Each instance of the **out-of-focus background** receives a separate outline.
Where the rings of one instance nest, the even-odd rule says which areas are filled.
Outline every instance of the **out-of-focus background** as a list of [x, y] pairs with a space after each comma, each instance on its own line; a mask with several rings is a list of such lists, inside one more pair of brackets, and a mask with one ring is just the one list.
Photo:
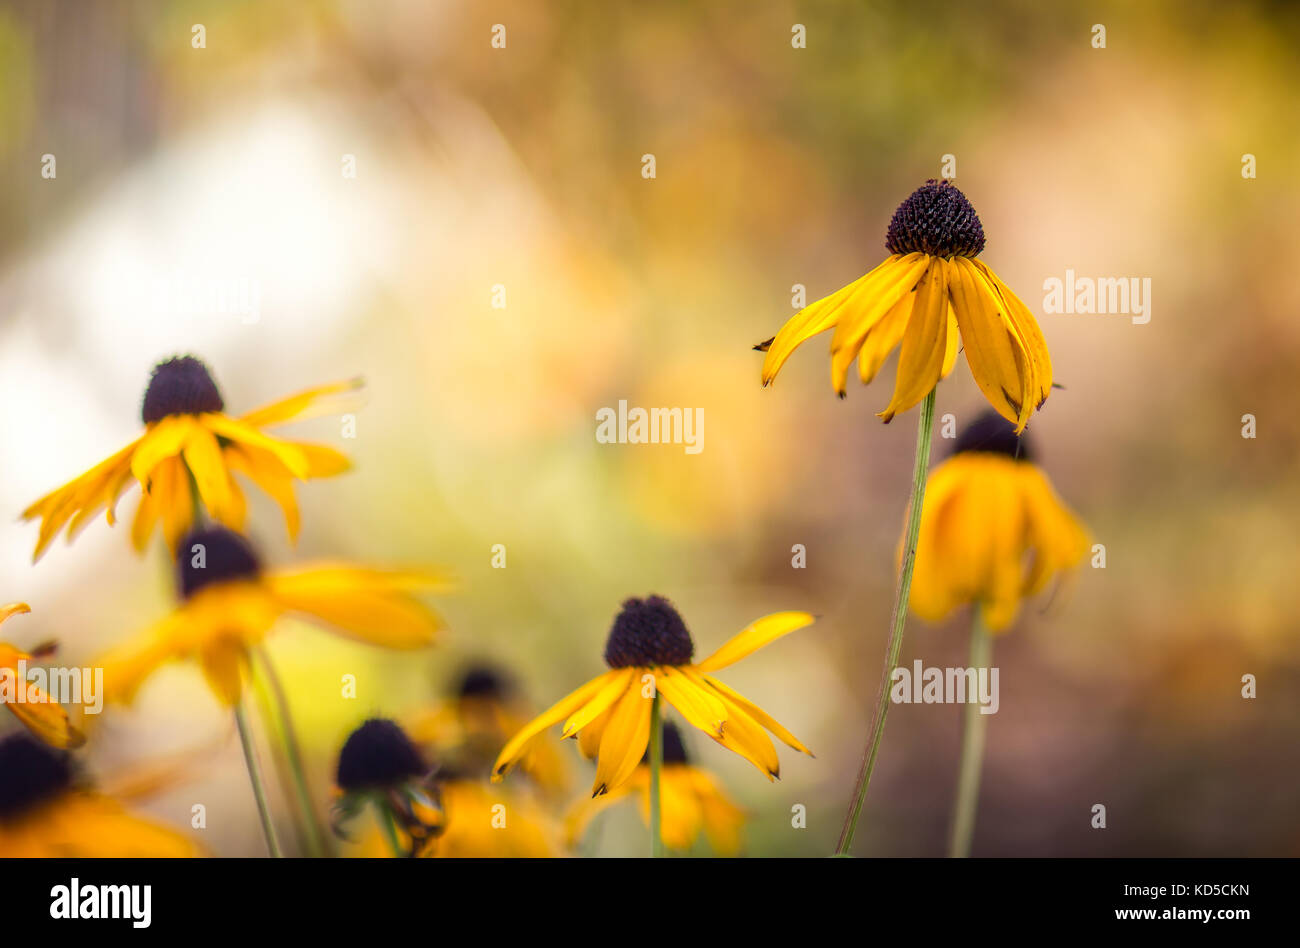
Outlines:
[[[976, 206], [989, 239], [983, 257], [1038, 313], [1062, 385], [1030, 427], [1045, 469], [1108, 552], [1057, 597], [1033, 603], [997, 646], [1002, 706], [990, 723], [976, 855], [1294, 855], [1299, 853], [1300, 615], [1300, 416], [1295, 411], [1300, 338], [1297, 10], [1283, 3], [936, 4], [457, 2], [27, 2], [0, 4], [0, 522], [1, 599], [33, 604], [3, 632], [19, 646], [57, 636], [66, 663], [85, 662], [171, 608], [170, 569], [160, 540], [142, 560], [102, 520], [31, 566], [36, 526], [17, 522], [23, 507], [133, 439], [150, 366], [187, 351], [210, 364], [230, 410], [244, 411], [303, 387], [362, 374], [370, 388], [351, 441], [334, 418], [313, 419], [285, 433], [338, 445], [356, 460], [355, 473], [298, 487], [304, 532], [291, 549], [277, 510], [254, 491], [252, 531], [270, 561], [434, 562], [460, 574], [444, 642], [424, 655], [390, 655], [288, 622], [271, 639], [323, 807], [341, 741], [369, 713], [407, 718], [438, 702], [465, 662], [489, 658], [510, 671], [539, 708], [601, 671], [603, 639], [622, 598], [656, 591], [676, 601], [703, 656], [755, 617], [784, 608], [816, 612], [821, 619], [722, 674], [808, 743], [816, 760], [783, 750], [779, 784], [695, 733], [688, 746], [749, 812], [747, 854], [823, 855], [837, 837], [880, 674], [917, 415], [880, 424], [893, 374], [833, 398], [824, 336], [805, 345], [766, 392], [752, 346], [788, 318], [795, 283], [815, 300], [877, 264], [893, 207], [955, 155], [956, 181]], [[135, 709], [106, 711], [83, 760], [105, 782], [199, 747], [190, 775], [137, 808], [184, 828], [196, 801], [209, 807], [201, 843], [221, 856], [263, 851], [237, 740], [194, 666], [177, 666], [151, 680]], [[957, 763], [959, 706], [895, 706], [855, 851], [867, 855], [942, 854]], [[704, 409], [703, 450], [596, 442], [596, 411], [628, 404]], [[1043, 313], [1043, 282], [1077, 276], [1151, 278], [1151, 319]], [[964, 665], [967, 616], [937, 627], [911, 621], [902, 660]], [[641, 855], [645, 831], [631, 808], [609, 810], [586, 852]], [[939, 390], [938, 411], [963, 423], [985, 406], [963, 361]], [[563, 745], [581, 798], [592, 767]], [[358, 698], [340, 698], [341, 675], [358, 675]], [[1107, 829], [1090, 828], [1093, 804], [1107, 805]], [[1257, 676], [1258, 698], [1241, 697], [1245, 674]]]

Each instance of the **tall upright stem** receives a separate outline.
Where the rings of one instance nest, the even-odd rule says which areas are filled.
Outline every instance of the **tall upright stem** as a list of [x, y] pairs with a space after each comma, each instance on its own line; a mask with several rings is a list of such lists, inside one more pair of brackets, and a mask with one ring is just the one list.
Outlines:
[[871, 728], [852, 797], [835, 853], [842, 856], [849, 853], [881, 743], [890, 702], [890, 682], [900, 655], [907, 614], [907, 606], [913, 571], [928, 469], [936, 395], [932, 389], [921, 404], [912, 484], [902, 557], [891, 621], [891, 632], [887, 648], [886, 662], [876, 702]]
[[320, 857], [329, 855], [325, 835], [308, 784], [300, 746], [289, 707], [287, 696], [265, 646], [257, 646], [256, 653], [275, 707], [275, 715], [279, 723], [278, 734], [299, 807], [306, 825], [307, 844], [310, 855]]
[[661, 806], [660, 783], [663, 753], [663, 734], [660, 699], [657, 688], [652, 701], [649, 747], [650, 785], [650, 811], [651, 855], [656, 858], [664, 856], [661, 827]]
[[[982, 712], [982, 706], [968, 695], [964, 713], [962, 747], [949, 853], [952, 857], [963, 858], [970, 856], [976, 814], [987, 727], [987, 715]], [[992, 667], [992, 639], [984, 621], [981, 607], [977, 604], [973, 607], [969, 667], [978, 670]]]
[[241, 699], [235, 706], [234, 712], [248, 773], [256, 801], [264, 835], [271, 857], [280, 858], [282, 854], [278, 838], [272, 821], [269, 804], [262, 777], [251, 730]]

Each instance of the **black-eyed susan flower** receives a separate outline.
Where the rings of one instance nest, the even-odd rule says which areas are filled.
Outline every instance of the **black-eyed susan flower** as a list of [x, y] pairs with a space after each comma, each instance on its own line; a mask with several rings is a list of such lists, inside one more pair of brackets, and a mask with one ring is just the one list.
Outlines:
[[[75, 748], [84, 743], [84, 736], [70, 721], [66, 710], [35, 684], [27, 680], [24, 671], [27, 664], [38, 661], [48, 653], [48, 649], [39, 649], [31, 654], [0, 640], [0, 703], [10, 710], [36, 737], [56, 748]], [[27, 613], [31, 611], [27, 603], [13, 603], [0, 606], [0, 624], [15, 614]]]
[[447, 576], [427, 569], [386, 570], [330, 563], [287, 569], [265, 569], [248, 540], [228, 529], [214, 526], [193, 532], [183, 542], [178, 559], [178, 588], [182, 601], [178, 608], [146, 633], [103, 656], [106, 700], [129, 703], [145, 680], [166, 661], [197, 659], [215, 696], [232, 708], [239, 703], [250, 649], [260, 643], [280, 617], [294, 614], [354, 639], [388, 648], [408, 650], [431, 645], [443, 623], [438, 615], [416, 598], [416, 593], [447, 588]]
[[576, 737], [583, 755], [598, 760], [592, 796], [607, 793], [631, 777], [646, 751], [650, 736], [652, 703], [657, 692], [692, 725], [751, 762], [771, 780], [779, 775], [779, 759], [767, 731], [794, 749], [811, 756], [808, 749], [762, 709], [710, 675], [782, 636], [812, 623], [815, 617], [805, 612], [781, 612], [757, 620], [700, 663], [692, 663], [694, 645], [686, 625], [671, 603], [659, 595], [643, 599], [629, 598], [614, 621], [603, 653], [610, 670], [566, 696], [519, 731], [501, 751], [494, 766], [493, 779], [499, 781], [545, 729], [564, 720], [563, 737]]
[[1030, 309], [978, 258], [986, 241], [980, 219], [963, 193], [949, 182], [930, 181], [912, 194], [896, 209], [885, 237], [889, 258], [855, 282], [809, 305], [791, 318], [774, 338], [755, 347], [766, 352], [761, 374], [763, 386], [770, 384], [793, 351], [806, 340], [831, 328], [831, 377], [834, 390], [844, 398], [849, 369], [856, 357], [863, 384], [872, 381], [891, 351], [901, 348], [893, 397], [879, 416], [886, 421], [920, 403], [953, 368], [960, 342], [975, 381], [993, 407], [1021, 432], [1035, 409], [1048, 397], [1052, 386], [1052, 367], [1044, 338]]
[[115, 800], [92, 789], [80, 779], [68, 755], [19, 733], [0, 739], [0, 858], [133, 858], [190, 857], [201, 855], [197, 846], [183, 835], [160, 824], [131, 815]]
[[22, 519], [42, 521], [33, 559], [39, 558], [66, 524], [69, 541], [102, 510], [112, 526], [118, 500], [135, 482], [143, 488], [131, 529], [132, 544], [142, 552], [159, 524], [172, 551], [193, 524], [196, 499], [214, 520], [242, 531], [246, 514], [245, 496], [233, 475], [238, 472], [259, 486], [281, 506], [291, 538], [297, 538], [299, 517], [292, 482], [335, 475], [351, 466], [346, 456], [327, 446], [286, 441], [267, 436], [264, 429], [324, 410], [360, 388], [359, 379], [310, 389], [238, 417], [226, 413], [224, 400], [205, 364], [187, 355], [156, 365], [145, 393], [142, 410], [145, 433], [117, 453], [69, 483], [38, 500], [24, 511]]
[[[670, 850], [684, 852], [692, 848], [703, 832], [714, 852], [723, 856], [734, 856], [740, 851], [745, 812], [727, 797], [711, 774], [691, 763], [678, 730], [672, 723], [665, 723], [661, 779], [661, 833], [664, 845]], [[578, 802], [566, 817], [565, 826], [569, 844], [576, 845], [595, 816], [614, 803], [633, 797], [637, 799], [642, 820], [650, 825], [650, 766], [644, 758], [629, 780], [611, 793]]]
[[[476, 663], [462, 670], [452, 688], [453, 698], [412, 718], [408, 731], [416, 743], [434, 750], [443, 768], [485, 779], [490, 775], [496, 755], [507, 739], [524, 727], [533, 716], [520, 695], [516, 684], [503, 670], [485, 663]], [[555, 792], [565, 791], [569, 783], [567, 769], [555, 745], [539, 741], [532, 744], [520, 760], [519, 769], [542, 789]]]
[[345, 839], [346, 825], [368, 807], [372, 807], [395, 855], [414, 856], [433, 838], [442, 833], [445, 819], [433, 773], [423, 760], [417, 747], [397, 723], [386, 718], [374, 718], [366, 721], [350, 734], [340, 752], [336, 774], [337, 799], [334, 810], [333, 828], [336, 834]]
[[1040, 592], [1053, 577], [1078, 565], [1088, 550], [1088, 532], [1060, 499], [1042, 469], [1036, 465], [1027, 436], [1018, 437], [1009, 423], [987, 411], [961, 433], [951, 456], [931, 472], [925, 494], [910, 599], [911, 610], [926, 621], [940, 621], [961, 605], [977, 604], [990, 632], [1003, 631], [1012, 623], [1022, 600]]

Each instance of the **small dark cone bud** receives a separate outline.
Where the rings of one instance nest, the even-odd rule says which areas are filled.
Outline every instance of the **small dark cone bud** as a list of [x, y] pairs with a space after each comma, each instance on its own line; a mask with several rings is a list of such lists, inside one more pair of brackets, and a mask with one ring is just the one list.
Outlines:
[[984, 249], [985, 237], [979, 217], [964, 194], [949, 182], [931, 179], [902, 202], [894, 213], [887, 232], [886, 248], [892, 255], [919, 252], [942, 257], [960, 256], [975, 257]]
[[623, 603], [621, 611], [615, 619], [608, 637], [604, 655], [606, 663], [612, 668], [663, 665], [685, 665], [690, 663], [693, 653], [693, 643], [683, 620], [669, 601], [659, 596], [653, 595], [645, 599], [630, 598]]
[[412, 780], [424, 777], [427, 769], [417, 748], [399, 725], [390, 719], [374, 718], [366, 721], [349, 736], [340, 753], [336, 777], [337, 787], [348, 792], [392, 789]]
[[1015, 426], [995, 411], [984, 411], [959, 434], [952, 451], [953, 456], [964, 452], [982, 452], [1003, 454], [1020, 461], [1034, 461], [1035, 454], [1031, 449], [1032, 445], [1027, 432], [1019, 436], [1015, 435]]
[[193, 531], [182, 540], [177, 553], [178, 584], [182, 598], [189, 598], [204, 587], [217, 583], [256, 578], [261, 572], [260, 561], [248, 540], [231, 530], [218, 526], [209, 526]]
[[500, 701], [514, 691], [512, 685], [499, 670], [486, 665], [473, 665], [464, 670], [455, 691], [459, 698], [477, 698]]
[[[672, 722], [667, 721], [663, 722], [663, 747], [662, 760], [663, 764], [686, 764], [690, 762], [679, 730]], [[650, 760], [648, 748], [641, 762], [647, 766]]]
[[191, 356], [183, 356], [160, 363], [154, 369], [143, 400], [142, 418], [147, 425], [173, 415], [221, 412], [224, 408], [224, 402], [209, 371], [203, 362]]
[[34, 807], [56, 798], [72, 786], [74, 772], [69, 755], [36, 740], [24, 733], [17, 733], [0, 740], [0, 826]]

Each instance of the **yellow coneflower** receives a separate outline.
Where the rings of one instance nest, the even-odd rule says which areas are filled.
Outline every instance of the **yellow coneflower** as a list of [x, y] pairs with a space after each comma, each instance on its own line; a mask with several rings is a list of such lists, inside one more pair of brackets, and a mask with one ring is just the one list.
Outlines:
[[890, 257], [857, 281], [809, 305], [791, 318], [774, 338], [755, 347], [766, 352], [761, 375], [763, 386], [770, 384], [793, 351], [810, 337], [834, 328], [831, 344], [831, 376], [834, 390], [844, 398], [849, 367], [856, 357], [863, 384], [872, 381], [891, 351], [902, 344], [893, 397], [879, 416], [886, 421], [920, 403], [953, 368], [960, 342], [977, 385], [995, 409], [1022, 431], [1034, 410], [1050, 395], [1053, 368], [1044, 339], [1031, 310], [978, 258], [986, 240], [980, 220], [964, 193], [946, 181], [931, 181], [914, 192], [895, 211], [885, 238]]
[[[24, 680], [20, 672], [20, 663], [39, 661], [47, 652], [42, 649], [33, 654], [23, 651], [5, 642], [0, 642], [0, 704], [4, 704], [32, 733], [46, 743], [58, 748], [74, 748], [84, 743], [84, 735], [72, 725], [65, 709], [33, 683]], [[30, 613], [30, 607], [25, 603], [12, 603], [0, 607], [0, 624], [15, 614]], [[6, 700], [4, 684], [7, 680], [14, 691], [13, 701]]]
[[1027, 436], [1017, 437], [1009, 423], [987, 411], [961, 433], [950, 457], [931, 472], [923, 505], [910, 600], [911, 610], [926, 621], [939, 622], [962, 605], [976, 604], [990, 632], [1005, 631], [1014, 620], [1022, 600], [1040, 592], [1054, 576], [1079, 564], [1088, 550], [1088, 534], [1080, 522], [1058, 497], [1045, 473], [1035, 463]]
[[[454, 696], [451, 700], [414, 718], [408, 730], [417, 744], [435, 749], [440, 763], [460, 773], [488, 778], [498, 751], [508, 739], [526, 725], [533, 715], [526, 707], [515, 684], [502, 670], [482, 662], [465, 667], [452, 688]], [[550, 792], [563, 792], [569, 785], [567, 768], [555, 746], [545, 742], [534, 742], [521, 759], [518, 768], [540, 788]]]
[[106, 699], [129, 703], [141, 685], [162, 663], [179, 659], [197, 659], [214, 694], [227, 706], [239, 704], [249, 650], [259, 644], [281, 615], [296, 614], [356, 640], [395, 649], [417, 649], [431, 644], [442, 624], [438, 615], [414, 597], [416, 592], [446, 588], [447, 576], [428, 570], [386, 570], [331, 564], [276, 570], [265, 570], [247, 539], [223, 527], [208, 527], [189, 534], [178, 556], [178, 583], [182, 604], [154, 628], [103, 657]]
[[[702, 832], [706, 836], [714, 852], [723, 856], [734, 856], [739, 852], [745, 813], [724, 794], [713, 776], [690, 762], [678, 730], [672, 723], [665, 723], [662, 758], [662, 808], [661, 831], [663, 843], [669, 850], [684, 852], [693, 847]], [[629, 780], [617, 789], [605, 795], [581, 801], [571, 809], [566, 819], [566, 832], [570, 846], [576, 845], [595, 816], [612, 804], [632, 796], [636, 796], [643, 822], [649, 825], [651, 812], [649, 763], [644, 759]]]
[[499, 780], [546, 728], [565, 720], [562, 737], [576, 737], [583, 755], [598, 760], [592, 796], [607, 793], [631, 777], [646, 751], [650, 738], [653, 700], [662, 695], [693, 726], [752, 763], [771, 780], [779, 776], [779, 759], [766, 730], [794, 749], [811, 756], [810, 751], [762, 709], [708, 674], [728, 666], [779, 637], [813, 623], [815, 617], [805, 612], [781, 612], [757, 620], [700, 663], [692, 663], [694, 644], [685, 624], [673, 605], [660, 596], [627, 599], [612, 626], [603, 655], [610, 669], [550, 707], [516, 734], [500, 752], [493, 770], [493, 780]]
[[425, 763], [414, 743], [396, 722], [385, 718], [374, 718], [366, 721], [349, 735], [340, 752], [336, 775], [337, 798], [332, 824], [336, 834], [346, 839], [345, 826], [368, 807], [373, 807], [380, 827], [386, 835], [393, 855], [415, 856], [434, 838], [444, 832], [445, 816], [433, 772]]
[[225, 403], [205, 364], [187, 355], [156, 365], [144, 396], [142, 411], [145, 433], [113, 456], [30, 506], [22, 515], [24, 520], [41, 519], [41, 527], [33, 559], [38, 559], [66, 524], [69, 541], [103, 509], [110, 525], [114, 524], [117, 501], [134, 482], [144, 491], [131, 528], [132, 544], [142, 552], [159, 522], [172, 551], [194, 522], [196, 500], [214, 520], [242, 531], [246, 514], [245, 496], [232, 474], [239, 472], [258, 485], [281, 506], [291, 538], [297, 538], [299, 517], [292, 481], [337, 475], [351, 466], [344, 454], [325, 446], [279, 440], [264, 434], [263, 429], [299, 418], [328, 404], [328, 398], [359, 390], [359, 379], [309, 389], [239, 417], [224, 413]]
[[148, 858], [191, 857], [201, 855], [197, 846], [183, 835], [166, 827], [132, 815], [113, 799], [81, 784], [67, 755], [19, 733], [0, 740], [0, 858]]
[[[1053, 577], [1078, 565], [1088, 552], [1088, 532], [1056, 494], [1043, 471], [1036, 465], [1027, 434], [1019, 437], [1009, 423], [993, 412], [984, 412], [959, 435], [952, 455], [931, 473], [922, 509], [909, 606], [918, 616], [938, 622], [963, 605], [972, 604], [970, 669], [992, 668], [992, 635], [1010, 628], [1022, 600], [1041, 591]], [[970, 855], [988, 717], [977, 703], [968, 699], [965, 705], [961, 756], [950, 842], [950, 854], [960, 857]]]

